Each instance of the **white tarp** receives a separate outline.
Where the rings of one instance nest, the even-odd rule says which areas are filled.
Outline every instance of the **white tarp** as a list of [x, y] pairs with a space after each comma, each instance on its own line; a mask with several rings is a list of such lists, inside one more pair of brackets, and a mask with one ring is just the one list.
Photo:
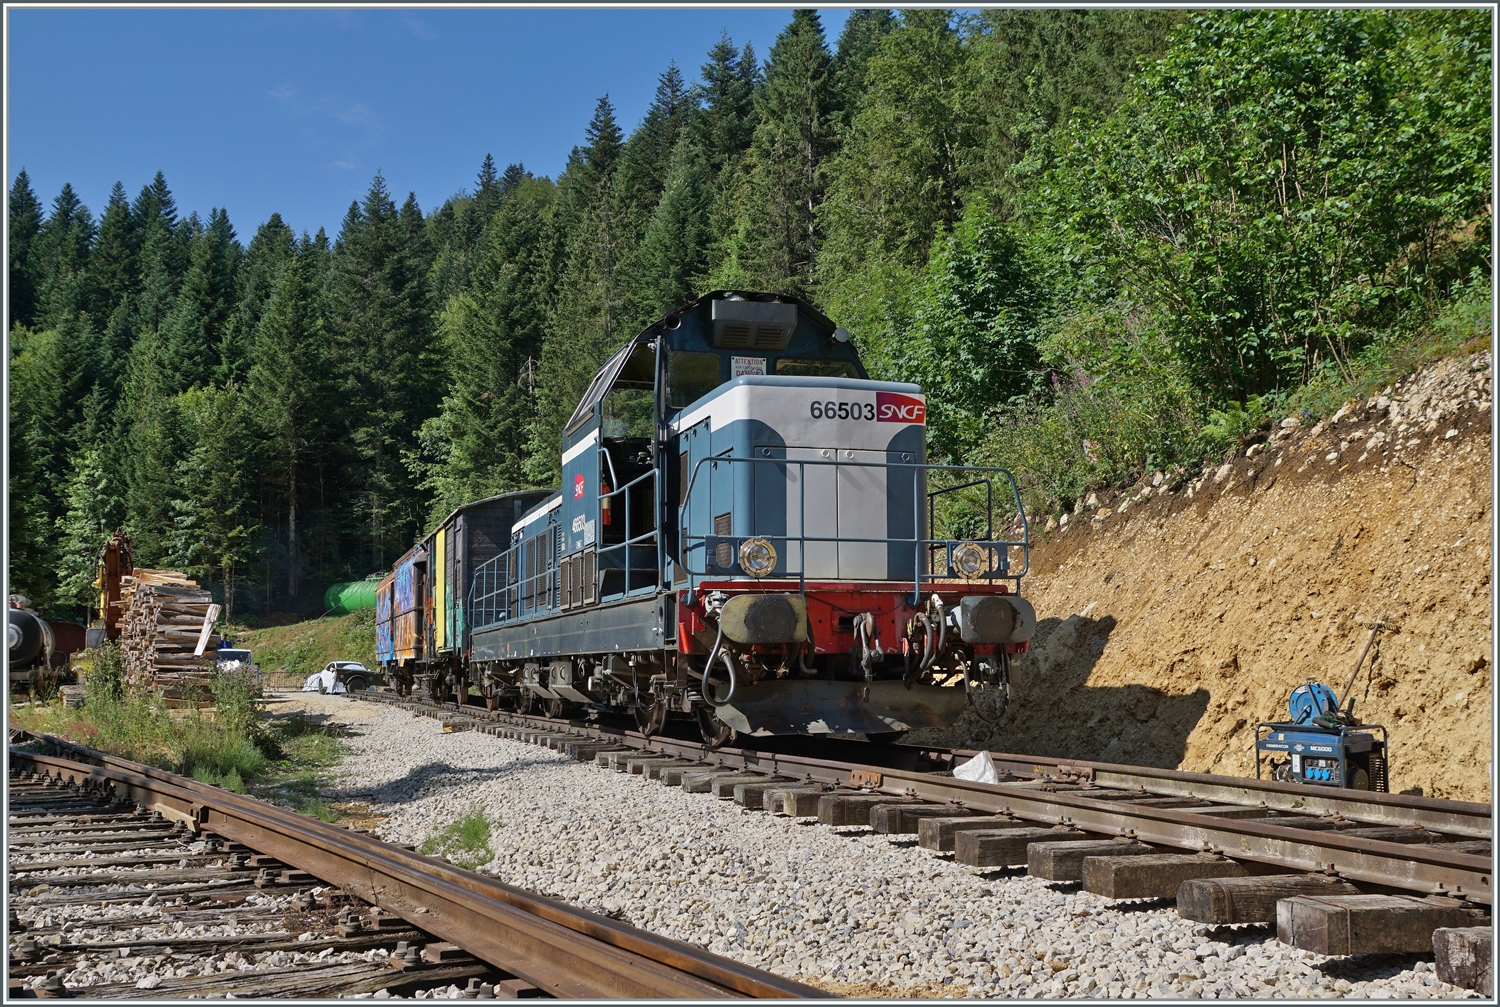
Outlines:
[[336, 673], [330, 669], [308, 676], [302, 688], [303, 692], [316, 692], [336, 694], [345, 694], [347, 690], [344, 683], [336, 681]]
[[998, 783], [998, 775], [991, 757], [987, 751], [981, 751], [973, 758], [954, 768], [953, 777], [971, 782]]

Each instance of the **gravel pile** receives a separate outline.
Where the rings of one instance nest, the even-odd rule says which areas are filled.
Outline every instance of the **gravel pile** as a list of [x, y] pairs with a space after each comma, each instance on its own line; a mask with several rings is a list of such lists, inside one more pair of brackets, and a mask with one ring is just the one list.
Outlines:
[[478, 805], [491, 820], [493, 860], [480, 869], [500, 879], [843, 995], [1162, 998], [1295, 997], [1429, 998], [1475, 995], [1438, 981], [1429, 964], [1412, 957], [1326, 959], [1281, 945], [1265, 927], [1205, 928], [1156, 903], [1114, 907], [1098, 896], [1010, 872], [980, 872], [915, 847], [911, 841], [776, 816], [567, 759], [546, 749], [475, 733], [444, 734], [438, 721], [392, 709], [370, 718], [361, 709], [344, 780], [330, 797], [368, 802], [387, 818], [377, 831], [388, 841], [419, 844]]

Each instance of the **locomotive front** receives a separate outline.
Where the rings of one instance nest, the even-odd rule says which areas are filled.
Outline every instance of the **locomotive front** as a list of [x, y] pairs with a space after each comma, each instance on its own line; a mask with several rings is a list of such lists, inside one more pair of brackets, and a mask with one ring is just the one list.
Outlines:
[[674, 586], [678, 588], [677, 643], [709, 734], [862, 733], [887, 740], [916, 727], [947, 727], [983, 693], [1000, 694], [980, 704], [981, 716], [997, 717], [1008, 696], [1009, 655], [1024, 651], [1036, 621], [1034, 610], [1016, 591], [1026, 566], [1025, 518], [1012, 479], [1003, 470], [927, 465], [925, 439], [926, 400], [919, 386], [866, 379], [844, 333], [797, 304], [726, 299], [710, 302], [707, 337], [718, 346], [749, 328], [739, 340], [783, 349], [774, 359], [732, 358], [737, 377], [684, 408], [671, 420], [681, 486]]

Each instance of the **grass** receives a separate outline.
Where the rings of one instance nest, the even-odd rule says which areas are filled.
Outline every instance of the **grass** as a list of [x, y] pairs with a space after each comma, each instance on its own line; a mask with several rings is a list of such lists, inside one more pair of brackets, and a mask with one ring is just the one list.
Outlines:
[[83, 709], [68, 709], [57, 701], [17, 708], [13, 703], [10, 718], [13, 726], [56, 735], [70, 741], [205, 782], [217, 784], [244, 793], [248, 782], [264, 774], [274, 761], [267, 751], [270, 739], [261, 742], [241, 725], [221, 721], [214, 711], [169, 711], [157, 696], [137, 696], [116, 700], [91, 695]]
[[276, 799], [297, 811], [327, 822], [337, 822], [341, 816], [321, 795], [327, 780], [327, 771], [340, 763], [347, 750], [336, 727], [318, 724], [302, 715], [298, 714], [272, 722], [271, 729], [278, 739], [282, 757], [251, 791], [258, 796]]
[[1463, 355], [1489, 349], [1492, 341], [1492, 283], [1481, 279], [1461, 288], [1429, 322], [1413, 333], [1394, 331], [1373, 342], [1353, 361], [1348, 373], [1329, 368], [1287, 398], [1282, 415], [1294, 414], [1318, 418], [1331, 414], [1352, 397], [1369, 397], [1425, 365], [1450, 356]]
[[222, 673], [213, 683], [214, 708], [203, 710], [169, 710], [157, 694], [127, 695], [117, 675], [118, 649], [112, 646], [88, 653], [80, 663], [89, 692], [86, 705], [72, 710], [58, 701], [11, 707], [10, 718], [14, 726], [59, 736], [67, 740], [241, 793], [280, 799], [296, 810], [332, 822], [339, 817], [319, 795], [327, 770], [340, 763], [346, 750], [335, 727], [321, 725], [301, 715], [273, 719], [265, 716], [259, 694], [248, 677]]
[[335, 660], [359, 661], [369, 668], [376, 669], [374, 641], [374, 610], [366, 609], [343, 616], [314, 619], [283, 626], [256, 628], [233, 626], [227, 628], [225, 634], [238, 646], [251, 649], [269, 685], [299, 685], [309, 676]]
[[488, 862], [495, 856], [489, 846], [491, 834], [491, 822], [479, 805], [474, 805], [456, 820], [431, 836], [421, 845], [420, 852], [425, 855], [443, 855], [456, 866], [471, 870]]

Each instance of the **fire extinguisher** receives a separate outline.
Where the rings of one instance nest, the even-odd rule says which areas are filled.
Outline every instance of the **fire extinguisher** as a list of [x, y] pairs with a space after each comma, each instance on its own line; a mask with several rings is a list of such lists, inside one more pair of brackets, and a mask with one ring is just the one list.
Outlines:
[[606, 483], [601, 482], [600, 494], [601, 496], [601, 522], [603, 526], [610, 526], [612, 523], [612, 498], [608, 495], [612, 492], [610, 486]]

